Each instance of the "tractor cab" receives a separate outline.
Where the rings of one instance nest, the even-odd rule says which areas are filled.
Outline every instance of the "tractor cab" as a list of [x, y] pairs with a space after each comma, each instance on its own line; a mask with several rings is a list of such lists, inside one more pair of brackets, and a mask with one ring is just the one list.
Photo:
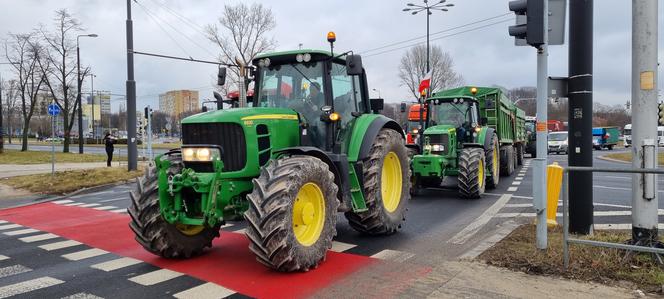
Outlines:
[[460, 141], [472, 141], [473, 133], [475, 129], [480, 124], [479, 115], [478, 101], [471, 97], [455, 97], [453, 98], [443, 98], [433, 99], [427, 102], [431, 108], [431, 113], [427, 114], [427, 126], [429, 129], [425, 131], [425, 135], [432, 134], [436, 131], [454, 129]]

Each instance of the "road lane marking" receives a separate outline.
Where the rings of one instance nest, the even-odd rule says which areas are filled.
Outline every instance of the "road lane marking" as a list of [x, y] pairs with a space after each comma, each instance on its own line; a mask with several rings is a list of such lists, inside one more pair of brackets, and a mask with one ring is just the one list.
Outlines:
[[81, 243], [73, 240], [69, 240], [65, 241], [61, 241], [53, 243], [38, 246], [41, 248], [48, 251], [51, 251], [65, 248], [81, 245]]
[[34, 279], [13, 284], [2, 287], [0, 287], [0, 299], [14, 296], [40, 289], [45, 288], [64, 283], [64, 281], [50, 277], [42, 277]]
[[47, 234], [43, 234], [32, 236], [20, 238], [18, 239], [23, 242], [29, 243], [46, 240], [57, 238], [60, 236], [50, 233], [45, 233]]
[[6, 260], [10, 258], [9, 257], [4, 255], [0, 255], [0, 261]]
[[108, 210], [117, 209], [117, 207], [113, 206], [103, 206], [99, 207], [95, 207], [92, 209], [99, 210]]
[[104, 200], [98, 201], [101, 203], [105, 203], [110, 202], [124, 200], [129, 198], [126, 197], [122, 197], [120, 198], [116, 198]]
[[448, 243], [459, 244], [463, 244], [471, 238], [499, 212], [504, 206], [512, 197], [512, 194], [503, 194], [493, 205], [488, 208], [477, 218], [471, 223], [462, 230], [457, 233], [454, 237], [447, 241]]
[[519, 176], [520, 177], [516, 177], [515, 180], [519, 181], [523, 180], [523, 177]]
[[12, 231], [4, 232], [4, 234], [10, 236], [14, 236], [28, 234], [32, 233], [39, 232], [38, 230], [29, 228], [27, 229], [18, 230]]
[[0, 278], [1, 278], [7, 277], [31, 271], [33, 270], [29, 268], [21, 265], [15, 265], [11, 266], [0, 268]]
[[111, 210], [108, 212], [119, 213], [127, 213], [127, 209], [125, 208], [121, 209]]
[[382, 251], [381, 251], [371, 256], [371, 257], [383, 260], [387, 260], [397, 262], [404, 262], [409, 259], [415, 256], [415, 254], [411, 253], [394, 250], [387, 249]]
[[507, 191], [510, 192], [516, 192], [518, 189], [518, 187], [508, 187]]
[[52, 203], [59, 204], [63, 204], [75, 202], [72, 200], [65, 199], [63, 200], [52, 201]]
[[4, 224], [8, 223], [8, 222], [4, 220], [0, 220], [0, 224]]
[[224, 298], [235, 294], [235, 292], [214, 283], [209, 282], [193, 288], [177, 293], [173, 295], [175, 298], [182, 299], [196, 298], [197, 299], [209, 299]]
[[[523, 196], [516, 195], [512, 195], [512, 198], [521, 199], [533, 199], [533, 197]], [[484, 195], [494, 196], [498, 196], [499, 197], [503, 195], [504, 194], [501, 194], [485, 192]]]
[[[596, 217], [622, 216], [628, 216], [632, 215], [632, 212], [628, 210], [629, 211], [596, 211], [592, 214]], [[537, 215], [534, 213], [499, 213], [495, 216], [498, 218], [502, 218], [523, 217], [534, 217]], [[664, 215], [664, 211], [660, 209], [658, 212], [658, 216]], [[562, 213], [557, 213], [557, 217], [563, 217]]]
[[124, 258], [120, 258], [113, 260], [97, 264], [90, 266], [93, 268], [108, 272], [112, 271], [137, 264], [141, 263], [142, 261], [135, 259], [127, 257], [122, 257]]
[[153, 285], [172, 279], [176, 278], [184, 274], [166, 269], [161, 269], [141, 275], [133, 277], [128, 280], [145, 286], [149, 286]]
[[84, 204], [86, 203], [77, 202], [73, 202], [75, 203], [65, 204], [63, 205], [65, 206], [79, 206]]
[[519, 181], [516, 181], [512, 182], [512, 185], [518, 186], [522, 183]]
[[80, 205], [80, 207], [82, 207], [86, 208], [100, 206], [100, 204], [96, 203], [91, 203], [87, 204]]
[[526, 203], [522, 204], [507, 204], [503, 207], [508, 208], [523, 208], [532, 207], [532, 204], [530, 203]]
[[98, 195], [113, 193], [117, 192], [116, 191], [110, 190], [109, 191], [105, 191], [92, 193], [88, 194], [84, 194], [68, 197], [74, 199], [84, 197], [90, 197]]
[[63, 255], [61, 256], [63, 257], [70, 260], [75, 261], [77, 261], [102, 255], [107, 254], [108, 252], [104, 250], [96, 248], [91, 248], [93, 249], [89, 249], [76, 252]]
[[6, 225], [0, 225], [0, 230], [6, 230], [10, 229], [19, 228], [23, 227], [23, 226], [16, 224], [8, 224]]
[[343, 252], [347, 250], [351, 249], [357, 246], [357, 245], [345, 243], [337, 241], [333, 241], [331, 251], [338, 252]]
[[64, 297], [60, 298], [61, 299], [105, 299], [102, 297], [96, 296], [91, 294], [80, 292], [82, 293], [78, 293]]
[[497, 230], [495, 234], [489, 237], [473, 249], [463, 254], [459, 259], [474, 259], [482, 253], [493, 246], [495, 244], [499, 242], [508, 235], [515, 229], [520, 225], [513, 221], [506, 221], [505, 223], [501, 224], [499, 229]]

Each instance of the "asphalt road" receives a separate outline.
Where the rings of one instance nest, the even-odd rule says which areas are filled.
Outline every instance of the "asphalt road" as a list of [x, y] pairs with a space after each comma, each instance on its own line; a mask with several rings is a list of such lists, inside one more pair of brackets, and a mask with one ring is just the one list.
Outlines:
[[[316, 269], [306, 273], [286, 274], [272, 272], [256, 262], [247, 247], [248, 243], [242, 232], [246, 224], [240, 221], [228, 223], [207, 254], [194, 259], [177, 261], [160, 259], [148, 253], [135, 241], [128, 227], [129, 218], [125, 211], [130, 204], [128, 193], [134, 185], [122, 185], [49, 203], [38, 204], [16, 209], [0, 209], [0, 242], [0, 299], [9, 294], [19, 294], [24, 297], [64, 297], [77, 294], [82, 298], [157, 297], [182, 297], [186, 295], [202, 296], [208, 291], [230, 297], [260, 297], [269, 294], [280, 294], [286, 297], [309, 296], [333, 287], [354, 273], [366, 273], [370, 276], [402, 280], [404, 275], [414, 278], [442, 262], [475, 256], [519, 224], [532, 222], [532, 177], [531, 162], [529, 158], [511, 177], [502, 177], [498, 188], [488, 191], [480, 200], [461, 200], [453, 188], [430, 189], [411, 200], [406, 222], [401, 231], [389, 236], [371, 237], [355, 232], [347, 223], [343, 215], [339, 214], [335, 242], [326, 262]], [[626, 175], [597, 174], [594, 179], [595, 203], [595, 223], [610, 227], [629, 224], [630, 182]], [[377, 262], [393, 266], [390, 273], [381, 272], [373, 267]], [[595, 166], [614, 167], [625, 165], [595, 159]], [[566, 156], [551, 156], [550, 160], [566, 165]], [[455, 185], [454, 179], [444, 182], [449, 188]], [[57, 244], [70, 246], [53, 249]], [[394, 268], [406, 274], [396, 275]], [[597, 157], [607, 151], [593, 153]]]

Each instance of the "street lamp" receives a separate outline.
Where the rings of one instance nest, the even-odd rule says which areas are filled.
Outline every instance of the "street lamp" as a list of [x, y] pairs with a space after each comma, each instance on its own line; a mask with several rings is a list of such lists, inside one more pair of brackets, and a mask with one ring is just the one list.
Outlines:
[[426, 62], [427, 60], [426, 70], [427, 74], [430, 70], [430, 59], [429, 54], [430, 48], [429, 43], [429, 15], [431, 15], [433, 10], [448, 11], [448, 7], [454, 6], [454, 4], [445, 4], [446, 0], [442, 0], [432, 5], [429, 4], [428, 0], [423, 0], [424, 4], [425, 5], [421, 5], [410, 3], [407, 4], [408, 7], [401, 10], [405, 12], [411, 12], [413, 16], [422, 11], [426, 11], [427, 23], [427, 32], [426, 37], [427, 41], [426, 50]]
[[79, 154], [83, 154], [84, 147], [83, 142], [84, 139], [83, 136], [82, 110], [81, 97], [81, 83], [82, 83], [80, 71], [80, 54], [79, 41], [80, 37], [98, 37], [98, 34], [85, 34], [83, 35], [77, 35], [76, 41], [77, 59], [77, 101], [79, 109], [78, 112], [78, 117], [79, 139]]

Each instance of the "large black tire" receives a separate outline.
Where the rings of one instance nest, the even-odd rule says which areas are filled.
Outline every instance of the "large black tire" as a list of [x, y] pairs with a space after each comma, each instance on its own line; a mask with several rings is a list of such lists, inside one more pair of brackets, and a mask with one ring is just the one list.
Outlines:
[[[355, 212], [351, 211], [344, 213], [351, 227], [360, 232], [373, 235], [390, 234], [394, 233], [401, 228], [402, 224], [405, 220], [405, 215], [410, 197], [410, 173], [406, 149], [402, 136], [396, 131], [389, 129], [382, 129], [377, 136], [373, 143], [369, 156], [363, 163], [364, 191], [366, 205], [368, 210], [363, 212]], [[393, 211], [388, 211], [384, 203], [382, 193], [382, 183], [383, 177], [382, 172], [384, 165], [386, 159], [390, 153], [394, 153], [397, 157], [389, 156], [399, 162], [401, 169], [401, 194], [398, 203]]]
[[609, 145], [607, 148], [609, 149], [607, 150], [613, 150], [613, 145]]
[[[202, 226], [200, 232], [193, 230], [186, 234], [175, 225], [167, 222], [160, 214], [156, 167], [150, 166], [146, 171], [145, 176], [137, 182], [137, 190], [130, 192], [130, 196], [132, 201], [128, 211], [131, 218], [130, 227], [135, 234], [135, 239], [148, 251], [156, 255], [167, 258], [188, 258], [199, 255], [203, 252], [206, 247], [211, 247], [213, 239], [219, 236], [220, 224], [214, 227]], [[180, 153], [170, 153], [161, 158], [171, 160], [171, 167], [168, 172], [172, 175], [179, 173], [183, 166]]]
[[509, 145], [511, 146], [502, 146], [501, 149], [501, 166], [500, 175], [505, 176], [509, 176], [513, 173], [514, 169], [515, 158], [513, 146]]
[[523, 144], [518, 144], [516, 145], [517, 153], [517, 165], [519, 166], [523, 165], [524, 157], [524, 148]]
[[459, 159], [459, 166], [458, 185], [460, 194], [462, 198], [471, 199], [476, 199], [481, 197], [485, 190], [486, 181], [485, 162], [485, 158], [484, 151], [479, 148], [466, 148], [461, 151]]
[[[249, 248], [255, 254], [258, 261], [269, 267], [283, 272], [300, 271], [307, 271], [318, 266], [325, 258], [327, 251], [332, 247], [332, 239], [336, 234], [336, 223], [339, 204], [337, 197], [338, 187], [335, 183], [334, 174], [329, 170], [329, 166], [318, 158], [307, 156], [295, 155], [270, 161], [268, 165], [262, 168], [259, 177], [253, 180], [254, 189], [247, 197], [251, 207], [244, 214], [248, 224], [246, 234], [250, 242]], [[300, 200], [299, 193], [306, 184], [312, 184], [316, 186], [323, 198], [324, 212], [318, 214], [322, 219], [322, 229], [319, 236], [312, 237], [310, 244], [303, 244], [296, 235], [294, 218], [296, 207], [296, 201]]]
[[[500, 177], [500, 154], [498, 139], [497, 135], [495, 133], [490, 137], [486, 138], [491, 138], [490, 145], [491, 145], [489, 149], [485, 149], [485, 157], [487, 173], [491, 174], [491, 177], [487, 181], [487, 185], [486, 183], [488, 189], [495, 189], [499, 183]], [[494, 163], [494, 153], [496, 154]]]

